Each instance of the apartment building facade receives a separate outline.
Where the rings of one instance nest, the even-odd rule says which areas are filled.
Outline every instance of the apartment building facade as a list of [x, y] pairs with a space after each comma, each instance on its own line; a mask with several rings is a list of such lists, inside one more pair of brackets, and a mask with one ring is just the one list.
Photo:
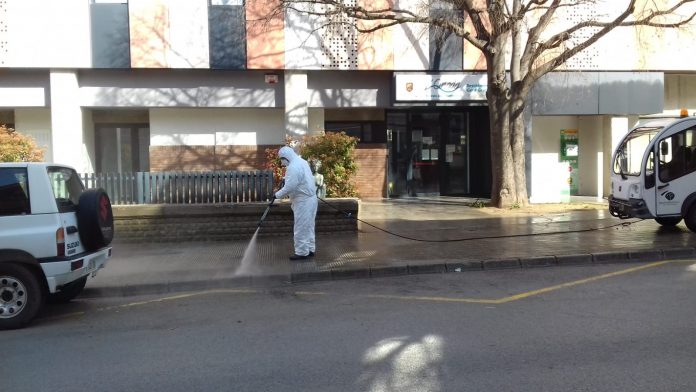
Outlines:
[[[275, 0], [0, 0], [0, 121], [34, 137], [45, 150], [46, 160], [73, 165], [81, 172], [251, 170], [263, 168], [264, 149], [281, 145], [287, 136], [298, 138], [327, 130], [344, 131], [360, 138], [357, 156], [359, 166], [358, 189], [362, 198], [414, 195], [454, 195], [489, 196], [491, 179], [485, 68], [479, 53], [464, 41], [427, 25], [400, 25], [369, 34], [358, 33], [354, 23], [327, 26], [319, 19], [300, 12], [277, 12]], [[696, 64], [683, 54], [695, 49], [696, 25], [683, 30], [658, 31], [646, 28], [619, 29], [538, 82], [529, 99], [527, 168], [532, 202], [554, 201], [571, 179], [573, 194], [602, 197], [606, 192], [610, 154], [616, 142], [641, 116], [695, 110]], [[392, 4], [425, 12], [446, 12], [436, 7], [423, 8], [421, 0], [346, 0], [375, 6]], [[559, 18], [561, 26], [586, 13], [610, 12], [620, 6], [608, 0], [603, 5], [578, 9]]]

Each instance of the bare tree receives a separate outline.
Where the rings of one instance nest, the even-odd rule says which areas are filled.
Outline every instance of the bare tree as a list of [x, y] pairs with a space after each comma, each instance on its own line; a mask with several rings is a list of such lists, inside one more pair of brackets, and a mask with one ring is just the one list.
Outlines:
[[[592, 16], [588, 15], [558, 31], [549, 29], [560, 15], [575, 7], [596, 5], [600, 0], [425, 0], [422, 6], [411, 9], [402, 9], [394, 5], [398, 0], [385, 1], [388, 6], [377, 8], [370, 5], [372, 1], [340, 0], [279, 0], [279, 11], [292, 11], [322, 18], [327, 23], [345, 23], [345, 17], [363, 23], [353, 23], [359, 32], [368, 33], [405, 23], [416, 23], [430, 25], [459, 36], [481, 51], [487, 71], [487, 97], [490, 119], [492, 170], [492, 204], [498, 207], [523, 206], [528, 204], [525, 167], [524, 113], [528, 95], [537, 80], [548, 72], [558, 69], [569, 59], [587, 48], [614, 29], [621, 27], [648, 26], [658, 28], [678, 28], [690, 23], [696, 14], [694, 7], [695, 0], [611, 0], [615, 15]], [[448, 7], [452, 12], [427, 12], [433, 6]]]

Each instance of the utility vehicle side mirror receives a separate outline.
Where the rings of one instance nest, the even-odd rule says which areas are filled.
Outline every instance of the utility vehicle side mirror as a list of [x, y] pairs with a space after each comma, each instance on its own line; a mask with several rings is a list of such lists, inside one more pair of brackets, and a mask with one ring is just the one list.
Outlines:
[[660, 155], [664, 156], [668, 154], [669, 152], [669, 144], [664, 140], [660, 142]]

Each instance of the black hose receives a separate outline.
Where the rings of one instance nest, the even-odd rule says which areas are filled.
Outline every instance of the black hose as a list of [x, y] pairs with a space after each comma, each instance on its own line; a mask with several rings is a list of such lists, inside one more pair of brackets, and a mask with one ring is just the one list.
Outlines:
[[559, 231], [539, 233], [519, 234], [515, 234], [491, 236], [471, 237], [457, 239], [435, 240], [422, 239], [410, 237], [392, 232], [360, 219], [352, 215], [352, 213], [346, 212], [332, 205], [321, 197], [317, 198], [332, 208], [342, 213], [346, 218], [353, 219], [388, 234], [401, 238], [414, 241], [423, 242], [458, 242], [475, 240], [486, 239], [511, 238], [516, 237], [525, 237], [549, 235], [586, 232], [602, 230], [619, 226], [629, 226], [643, 220], [639, 219], [631, 222], [623, 222], [607, 226], [595, 228]]

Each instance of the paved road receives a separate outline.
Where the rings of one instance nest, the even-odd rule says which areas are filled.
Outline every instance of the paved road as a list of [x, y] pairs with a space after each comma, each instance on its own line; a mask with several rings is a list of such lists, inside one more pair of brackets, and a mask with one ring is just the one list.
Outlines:
[[425, 275], [214, 290], [154, 296], [82, 299], [68, 305], [49, 307], [31, 328], [1, 333], [3, 362], [0, 383], [3, 391], [222, 391], [691, 391], [696, 384], [696, 335], [694, 331], [696, 284], [696, 260], [668, 262], [597, 265]]

